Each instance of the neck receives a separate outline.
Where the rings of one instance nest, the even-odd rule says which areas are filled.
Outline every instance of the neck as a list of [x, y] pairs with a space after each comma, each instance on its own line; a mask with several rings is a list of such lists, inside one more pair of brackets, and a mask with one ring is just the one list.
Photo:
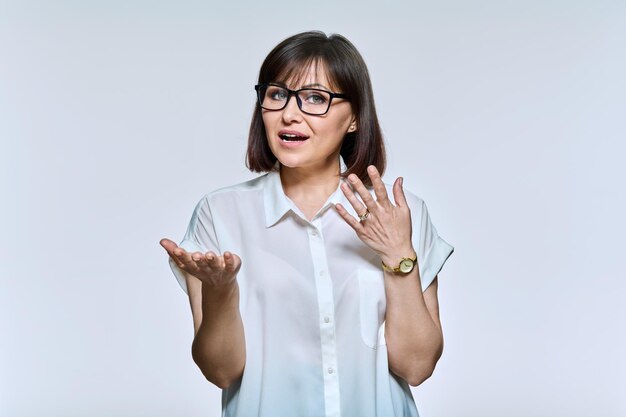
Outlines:
[[339, 184], [340, 165], [339, 164], [339, 153], [328, 158], [320, 164], [312, 167], [300, 167], [292, 168], [280, 164], [280, 172], [281, 182], [286, 195], [292, 199], [316, 200], [320, 199], [325, 200], [336, 190]]

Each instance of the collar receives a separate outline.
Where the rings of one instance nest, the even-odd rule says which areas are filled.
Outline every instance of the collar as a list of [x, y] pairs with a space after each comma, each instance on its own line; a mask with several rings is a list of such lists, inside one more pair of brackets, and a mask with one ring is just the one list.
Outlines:
[[[284, 193], [278, 169], [278, 161], [272, 170], [266, 175], [263, 188], [264, 200], [265, 222], [265, 227], [270, 227], [277, 223], [290, 210], [304, 219], [305, 217], [289, 197]], [[341, 177], [339, 184], [336, 190], [328, 199], [316, 216], [320, 215], [330, 207], [337, 203], [341, 203], [351, 214], [355, 215], [353, 208], [347, 200], [340, 188], [341, 183], [346, 182]], [[345, 172], [347, 167], [341, 155], [339, 155], [340, 172]]]

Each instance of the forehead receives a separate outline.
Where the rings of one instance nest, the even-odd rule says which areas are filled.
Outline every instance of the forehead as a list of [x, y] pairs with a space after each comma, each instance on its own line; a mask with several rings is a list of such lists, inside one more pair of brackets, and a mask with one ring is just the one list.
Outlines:
[[319, 59], [299, 65], [293, 64], [288, 66], [283, 69], [275, 81], [285, 84], [289, 89], [296, 89], [312, 85], [333, 90], [337, 88], [336, 84], [328, 72], [327, 65]]

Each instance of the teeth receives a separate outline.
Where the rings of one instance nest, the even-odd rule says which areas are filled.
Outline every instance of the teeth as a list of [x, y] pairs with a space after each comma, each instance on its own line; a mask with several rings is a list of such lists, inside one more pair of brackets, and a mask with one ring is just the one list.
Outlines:
[[306, 140], [306, 138], [298, 136], [299, 135], [293, 134], [281, 134], [280, 136], [283, 141], [301, 141]]

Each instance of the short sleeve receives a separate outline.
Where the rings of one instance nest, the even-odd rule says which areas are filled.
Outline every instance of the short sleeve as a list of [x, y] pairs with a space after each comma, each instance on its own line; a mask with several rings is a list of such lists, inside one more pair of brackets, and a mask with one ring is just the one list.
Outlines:
[[[205, 195], [200, 201], [195, 208], [185, 234], [178, 246], [184, 249], [188, 252], [201, 252], [205, 253], [211, 251], [220, 254], [219, 247], [214, 227], [213, 218], [208, 199]], [[169, 258], [169, 264], [176, 279], [183, 290], [188, 293], [185, 274], [171, 258]]]
[[405, 195], [411, 211], [412, 223], [412, 242], [417, 254], [422, 291], [425, 291], [440, 271], [446, 261], [454, 251], [454, 247], [440, 237], [435, 226], [433, 225], [425, 202], [421, 199], [405, 190]]

